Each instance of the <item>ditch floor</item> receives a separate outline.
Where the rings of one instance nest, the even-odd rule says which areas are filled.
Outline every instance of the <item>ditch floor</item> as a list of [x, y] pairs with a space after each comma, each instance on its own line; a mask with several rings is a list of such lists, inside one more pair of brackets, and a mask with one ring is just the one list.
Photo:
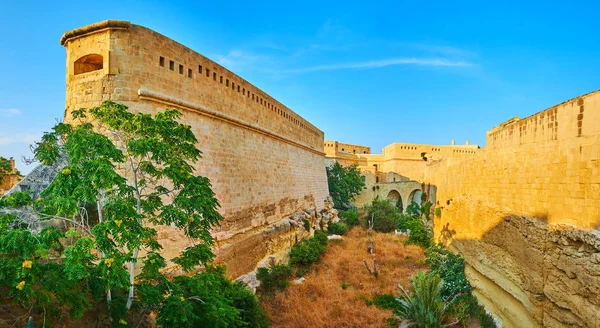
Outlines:
[[[377, 295], [389, 294], [398, 295], [398, 284], [409, 288], [411, 278], [419, 271], [425, 271], [429, 269], [424, 262], [424, 250], [419, 246], [403, 244], [407, 237], [388, 233], [373, 233], [374, 250], [372, 256], [368, 251], [369, 242], [366, 230], [355, 226], [340, 240], [331, 240], [326, 252], [318, 263], [304, 276], [305, 280], [301, 285], [291, 282], [288, 288], [270, 297], [263, 297], [261, 302], [269, 314], [273, 328], [292, 327], [296, 328], [329, 327], [391, 327], [386, 320], [392, 316], [392, 310], [379, 308], [371, 303]], [[372, 271], [374, 260], [377, 266], [378, 277], [376, 277], [367, 271], [363, 260], [366, 260]]]

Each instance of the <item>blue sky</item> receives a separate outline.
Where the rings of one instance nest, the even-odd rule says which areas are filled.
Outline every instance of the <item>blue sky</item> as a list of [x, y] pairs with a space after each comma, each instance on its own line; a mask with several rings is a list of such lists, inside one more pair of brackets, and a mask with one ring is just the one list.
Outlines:
[[[0, 156], [17, 158], [30, 155], [29, 145], [62, 117], [65, 103], [65, 50], [58, 42], [64, 31], [106, 19], [122, 19], [151, 28], [215, 60], [270, 94], [323, 130], [327, 139], [371, 146], [375, 153], [391, 142], [447, 144], [453, 139], [463, 143], [465, 138], [484, 146], [486, 130], [515, 116], [526, 116], [571, 98], [600, 88], [600, 42], [598, 20], [600, 4], [593, 2], [522, 2], [444, 1], [343, 2], [171, 1], [26, 2], [4, 1], [0, 4], [0, 64]], [[26, 173], [30, 168], [19, 162], [20, 169]]]

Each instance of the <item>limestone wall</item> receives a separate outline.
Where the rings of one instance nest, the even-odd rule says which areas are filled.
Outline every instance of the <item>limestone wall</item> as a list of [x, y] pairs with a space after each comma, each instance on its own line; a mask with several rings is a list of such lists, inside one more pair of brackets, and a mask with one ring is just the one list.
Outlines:
[[1, 172], [4, 176], [0, 185], [0, 196], [4, 195], [20, 181], [22, 177], [18, 171], [15, 166], [15, 161], [12, 157], [9, 160], [11, 168], [9, 172]]
[[515, 118], [487, 132], [487, 146], [468, 157], [450, 157], [436, 161], [428, 161], [425, 173], [425, 181], [437, 186], [437, 202], [443, 209], [441, 218], [436, 218], [435, 233], [437, 239], [446, 242], [464, 255], [469, 265], [467, 272], [481, 300], [509, 327], [596, 327], [600, 326], [600, 232], [600, 123], [600, 92], [595, 92], [568, 101], [523, 119]]
[[[266, 244], [276, 222], [305, 209], [321, 210], [328, 193], [324, 163], [323, 132], [256, 87], [207, 58], [180, 44], [152, 30], [122, 21], [106, 21], [67, 32], [61, 40], [67, 51], [67, 98], [65, 119], [69, 120], [71, 110], [95, 106], [107, 99], [125, 104], [133, 111], [152, 113], [168, 108], [175, 108], [184, 112], [183, 123], [190, 125], [199, 141], [198, 148], [204, 153], [196, 168], [197, 173], [209, 177], [221, 206], [220, 211], [224, 217], [222, 228], [213, 232], [219, 243], [218, 258], [226, 262], [229, 275], [236, 276], [251, 271], [260, 260], [279, 249], [267, 249]], [[165, 254], [169, 257], [174, 256], [190, 242], [169, 228], [159, 229], [159, 236], [166, 245]]]

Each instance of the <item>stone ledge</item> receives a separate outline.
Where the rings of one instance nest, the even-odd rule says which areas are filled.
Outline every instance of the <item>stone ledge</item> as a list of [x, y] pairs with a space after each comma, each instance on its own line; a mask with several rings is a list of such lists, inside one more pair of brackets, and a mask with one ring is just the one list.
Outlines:
[[106, 29], [128, 29], [131, 27], [131, 23], [129, 21], [119, 20], [107, 20], [88, 25], [68, 31], [64, 33], [60, 40], [60, 44], [64, 46], [68, 40], [86, 35], [95, 32]]
[[325, 153], [315, 149], [311, 146], [307, 146], [275, 133], [253, 124], [245, 122], [241, 120], [225, 114], [216, 111], [210, 108], [192, 103], [179, 98], [173, 97], [154, 91], [139, 88], [138, 93], [139, 98], [161, 103], [186, 110], [190, 110], [194, 112], [227, 122], [234, 125], [262, 134], [291, 145], [311, 152], [320, 156], [325, 156]]

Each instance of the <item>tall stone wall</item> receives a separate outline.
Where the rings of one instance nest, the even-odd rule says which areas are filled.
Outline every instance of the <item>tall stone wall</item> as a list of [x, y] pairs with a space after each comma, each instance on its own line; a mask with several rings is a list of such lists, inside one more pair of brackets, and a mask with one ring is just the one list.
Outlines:
[[[328, 192], [324, 163], [323, 132], [259, 89], [211, 60], [176, 42], [152, 30], [123, 21], [105, 21], [66, 32], [60, 42], [67, 48], [67, 98], [65, 120], [70, 120], [70, 111], [99, 105], [102, 101], [110, 100], [125, 104], [134, 112], [155, 113], [166, 108], [179, 109], [184, 114], [182, 122], [190, 125], [199, 141], [197, 146], [204, 154], [196, 167], [197, 173], [210, 179], [221, 206], [220, 212], [224, 217], [221, 228], [213, 232], [218, 242], [217, 258], [227, 263], [229, 276], [236, 276], [253, 270], [256, 264], [267, 256], [291, 246], [297, 239], [295, 228], [280, 229], [277, 236], [272, 235], [274, 227], [292, 214], [306, 210], [313, 214], [323, 209]], [[165, 251], [167, 258], [175, 255], [190, 243], [173, 229], [165, 227], [158, 231], [160, 240], [167, 246]]]
[[523, 119], [515, 118], [487, 132], [487, 146], [465, 158], [454, 157], [428, 162], [425, 172], [425, 181], [437, 186], [437, 200], [443, 209], [441, 217], [435, 220], [435, 236], [463, 254], [468, 264], [467, 272], [478, 296], [508, 327], [596, 327], [600, 325], [600, 194], [600, 92], [594, 92], [568, 101]]

